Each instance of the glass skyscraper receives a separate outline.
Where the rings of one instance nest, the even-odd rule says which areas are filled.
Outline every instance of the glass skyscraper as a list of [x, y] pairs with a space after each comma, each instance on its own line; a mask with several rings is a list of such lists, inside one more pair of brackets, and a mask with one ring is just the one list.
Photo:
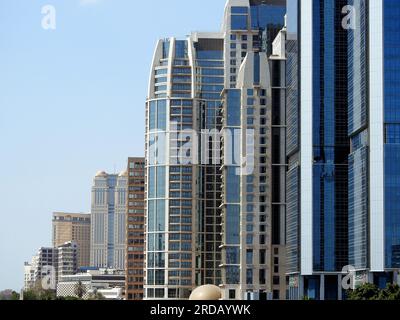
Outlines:
[[398, 109], [400, 104], [400, 33], [399, 28], [400, 6], [398, 2], [389, 0], [377, 1], [358, 0], [351, 2], [360, 13], [355, 29], [349, 33], [349, 134], [351, 141], [349, 192], [349, 264], [356, 266], [358, 277], [383, 287], [390, 282], [398, 283], [400, 231], [400, 208], [398, 200], [400, 195], [400, 169], [399, 160], [400, 156], [399, 139], [400, 118]]
[[311, 1], [288, 0], [287, 82], [288, 144], [289, 170], [287, 176], [287, 255], [289, 282], [289, 298], [300, 299], [306, 296], [312, 299], [341, 299], [345, 297], [342, 282], [342, 268], [348, 266], [356, 268], [355, 286], [369, 281], [383, 287], [388, 283], [398, 283], [400, 228], [400, 218], [398, 200], [400, 194], [398, 132], [399, 80], [400, 42], [399, 23], [400, 11], [398, 2], [389, 0]]
[[288, 37], [287, 92], [288, 144], [289, 170], [287, 176], [287, 255], [289, 279], [289, 298], [296, 299], [306, 296], [312, 299], [338, 299], [341, 295], [340, 272], [348, 263], [348, 157], [349, 151], [347, 110], [347, 30], [342, 28], [342, 9], [348, 1], [334, 0], [330, 1], [314, 0], [312, 1], [288, 1]]

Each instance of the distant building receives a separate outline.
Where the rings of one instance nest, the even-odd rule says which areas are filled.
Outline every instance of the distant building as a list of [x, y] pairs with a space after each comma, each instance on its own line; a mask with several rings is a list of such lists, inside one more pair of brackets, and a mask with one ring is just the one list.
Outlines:
[[112, 174], [108, 174], [102, 171], [97, 173], [93, 181], [92, 194], [92, 211], [90, 265], [95, 267], [102, 268], [111, 268], [124, 270], [125, 266], [126, 220], [127, 189], [128, 181], [128, 173], [123, 171], [120, 175]]
[[91, 219], [90, 214], [67, 213], [55, 212], [53, 215], [53, 246], [57, 247], [71, 241], [76, 243], [78, 247], [78, 267], [86, 267], [90, 265], [90, 231]]
[[57, 264], [57, 278], [60, 279], [60, 277], [67, 275], [73, 275], [77, 273], [78, 267], [78, 245], [74, 242], [67, 242], [57, 248], [57, 253], [58, 257]]
[[33, 288], [35, 283], [35, 278], [34, 276], [35, 272], [33, 267], [31, 263], [25, 262], [24, 269], [24, 286], [23, 290], [25, 290], [25, 291]]
[[[26, 289], [32, 288], [39, 284], [44, 278], [48, 276], [53, 283], [50, 282], [46, 284], [50, 287], [48, 288], [54, 287], [56, 283], [57, 271], [58, 260], [57, 249], [48, 247], [49, 248], [43, 247], [38, 250], [36, 255], [32, 259], [31, 265], [25, 263], [25, 277], [30, 279], [27, 283], [28, 287]], [[30, 273], [28, 277], [26, 273]]]
[[42, 282], [47, 276], [46, 289], [56, 289], [57, 282], [60, 276], [76, 274], [78, 269], [78, 245], [74, 242], [67, 242], [55, 248], [47, 248], [43, 247], [39, 249], [36, 255], [32, 259], [31, 263], [25, 262], [24, 269], [24, 291], [38, 287], [44, 287]]
[[129, 158], [128, 163], [128, 171], [129, 175], [128, 188], [127, 224], [126, 233], [127, 237], [126, 260], [126, 300], [142, 300], [144, 295], [143, 289], [144, 281], [144, 246], [145, 234], [144, 211], [144, 202], [145, 174], [144, 170], [145, 162], [145, 158]]
[[86, 273], [84, 273], [73, 275], [61, 276], [57, 286], [57, 297], [76, 297], [76, 291], [77, 285], [81, 282], [84, 288], [84, 293], [83, 298], [88, 300], [92, 294], [101, 293], [106, 299], [121, 300], [123, 299], [123, 295], [125, 282], [125, 272], [122, 270], [100, 269], [98, 270], [90, 270]]

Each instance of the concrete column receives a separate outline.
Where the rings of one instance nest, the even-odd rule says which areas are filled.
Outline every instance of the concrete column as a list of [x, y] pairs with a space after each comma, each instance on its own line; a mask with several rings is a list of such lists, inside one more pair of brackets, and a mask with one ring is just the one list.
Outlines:
[[298, 292], [298, 300], [303, 300], [304, 296], [305, 298], [304, 285], [304, 281], [303, 276], [300, 276], [299, 274]]
[[325, 275], [321, 275], [320, 282], [320, 300], [323, 301], [325, 300]]
[[342, 299], [343, 292], [342, 279], [343, 277], [340, 273], [338, 276], [338, 300], [341, 301]]
[[396, 270], [393, 274], [393, 283], [396, 284], [400, 284], [400, 279], [398, 270], [397, 272]]

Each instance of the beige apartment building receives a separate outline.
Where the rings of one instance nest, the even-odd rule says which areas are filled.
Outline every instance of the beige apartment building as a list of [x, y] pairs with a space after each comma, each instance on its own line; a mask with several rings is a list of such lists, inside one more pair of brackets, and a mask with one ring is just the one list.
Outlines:
[[90, 241], [91, 219], [90, 214], [57, 212], [53, 214], [53, 246], [58, 247], [68, 242], [75, 242], [78, 246], [78, 267], [86, 267], [90, 266]]

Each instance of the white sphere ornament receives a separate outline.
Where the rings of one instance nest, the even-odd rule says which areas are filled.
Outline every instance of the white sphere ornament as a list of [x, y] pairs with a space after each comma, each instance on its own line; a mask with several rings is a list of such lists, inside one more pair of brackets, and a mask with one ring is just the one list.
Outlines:
[[222, 297], [222, 293], [220, 288], [216, 286], [212, 285], [205, 285], [195, 289], [190, 296], [189, 300], [200, 301], [216, 301], [221, 299]]

